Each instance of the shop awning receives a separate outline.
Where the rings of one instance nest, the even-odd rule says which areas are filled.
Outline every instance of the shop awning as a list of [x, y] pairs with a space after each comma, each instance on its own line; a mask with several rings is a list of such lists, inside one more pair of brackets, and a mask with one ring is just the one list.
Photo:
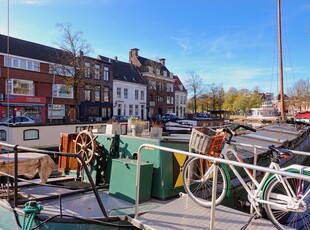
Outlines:
[[8, 106], [12, 107], [10, 106], [14, 107], [12, 106], [27, 107], [45, 107], [45, 104], [37, 104], [21, 103], [11, 103], [3, 102], [1, 103], [0, 104], [0, 105], [4, 106]]

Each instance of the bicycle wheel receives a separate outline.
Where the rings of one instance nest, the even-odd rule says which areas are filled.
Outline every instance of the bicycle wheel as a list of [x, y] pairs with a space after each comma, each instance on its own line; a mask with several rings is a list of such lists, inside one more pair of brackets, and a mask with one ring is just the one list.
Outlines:
[[[275, 177], [269, 182], [267, 186], [265, 191], [264, 198], [266, 201], [275, 203], [278, 205], [272, 204], [266, 204], [265, 207], [266, 213], [268, 217], [274, 224], [278, 229], [286, 229], [289, 227], [296, 229], [310, 229], [310, 197], [308, 196], [303, 200], [300, 199], [306, 192], [310, 187], [309, 181], [306, 181], [295, 178], [283, 176], [286, 185], [290, 188], [293, 200], [289, 198], [288, 193], [283, 184]], [[310, 172], [304, 172], [303, 175], [310, 175]], [[295, 173], [299, 173], [297, 169]], [[299, 205], [296, 204], [300, 201]], [[294, 205], [298, 205], [295, 208]]]
[[[212, 203], [212, 188], [214, 167], [212, 162], [205, 160], [197, 158], [193, 158], [188, 160], [185, 164], [183, 172], [183, 185], [186, 192], [195, 202], [202, 206], [207, 207], [211, 207]], [[216, 201], [216, 205], [220, 204], [224, 198], [227, 190], [227, 179], [224, 170], [220, 167], [218, 167], [217, 190]]]

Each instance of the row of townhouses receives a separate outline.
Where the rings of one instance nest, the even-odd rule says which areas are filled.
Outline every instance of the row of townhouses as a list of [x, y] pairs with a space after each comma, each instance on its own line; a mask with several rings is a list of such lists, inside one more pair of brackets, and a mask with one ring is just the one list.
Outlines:
[[[109, 120], [113, 115], [136, 116], [142, 119], [148, 119], [157, 114], [174, 113], [181, 117], [185, 116], [186, 108], [187, 92], [179, 78], [167, 69], [164, 58], [156, 61], [140, 56], [138, 48], [130, 49], [128, 62], [119, 61], [117, 57], [111, 58], [99, 55], [95, 58], [84, 56], [83, 61], [84, 68], [80, 69], [67, 66], [65, 71], [61, 65], [59, 57], [64, 55], [64, 51], [39, 44], [11, 37], [0, 34], [0, 117], [26, 115], [33, 118], [38, 122], [67, 122], [77, 120], [85, 121], [94, 120]], [[70, 76], [66, 73], [74, 73], [78, 71], [83, 71], [83, 81], [70, 82]], [[79, 87], [74, 87], [74, 84], [79, 84]], [[81, 51], [80, 56], [84, 55]]]

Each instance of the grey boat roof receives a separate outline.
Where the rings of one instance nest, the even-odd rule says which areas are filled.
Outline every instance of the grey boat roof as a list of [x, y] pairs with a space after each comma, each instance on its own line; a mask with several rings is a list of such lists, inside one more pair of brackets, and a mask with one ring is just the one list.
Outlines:
[[[280, 147], [289, 148], [294, 143], [298, 142], [302, 137], [303, 133], [307, 132], [306, 128], [298, 131], [293, 125], [285, 124], [267, 126], [260, 128], [255, 132], [248, 132], [247, 134], [233, 137], [233, 140], [237, 143], [239, 143], [266, 148], [271, 145], [275, 145], [276, 147]], [[247, 147], [241, 146], [240, 148], [246, 151], [254, 152], [252, 147]], [[262, 153], [267, 151], [264, 149], [257, 149], [258, 153]]]

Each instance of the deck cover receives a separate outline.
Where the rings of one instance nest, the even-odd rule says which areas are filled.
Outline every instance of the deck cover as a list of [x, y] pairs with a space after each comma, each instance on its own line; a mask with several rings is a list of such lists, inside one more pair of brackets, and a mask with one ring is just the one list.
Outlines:
[[[51, 157], [45, 154], [36, 153], [32, 152], [25, 153], [19, 153], [18, 158], [18, 175], [23, 175], [30, 179], [34, 178], [37, 173], [38, 173], [42, 183], [46, 183], [48, 178], [50, 175], [55, 164]], [[14, 175], [14, 153], [10, 153], [6, 154], [0, 154], [0, 176], [1, 172], [12, 175]]]

